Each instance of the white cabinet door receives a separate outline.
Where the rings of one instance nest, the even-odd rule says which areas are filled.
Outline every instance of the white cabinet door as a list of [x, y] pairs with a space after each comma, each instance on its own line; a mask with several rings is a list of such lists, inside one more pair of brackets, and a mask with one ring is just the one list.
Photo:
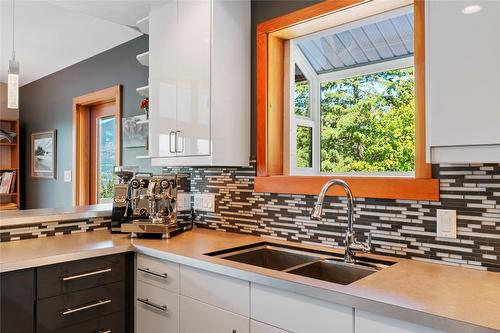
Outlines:
[[162, 260], [139, 254], [137, 256], [137, 262], [136, 279], [146, 283], [175, 293], [179, 293], [180, 278], [179, 275], [179, 264], [173, 262]]
[[188, 296], [192, 298], [235, 313], [248, 317], [250, 312], [250, 301], [249, 282], [231, 277], [202, 270], [187, 266], [181, 265], [180, 272], [181, 288], [180, 286], [181, 295]]
[[177, 156], [198, 156], [210, 154], [210, 93], [211, 51], [211, 0], [194, 0], [192, 1], [178, 1], [178, 30], [179, 36], [177, 49], [172, 50], [178, 53], [177, 74]]
[[180, 296], [180, 307], [181, 311], [180, 328], [180, 333], [249, 333], [249, 319], [233, 313], [192, 299], [184, 296]]
[[347, 306], [328, 302], [314, 298], [283, 290], [251, 283], [251, 318], [291, 332], [300, 333], [348, 333], [353, 332], [353, 324], [354, 320], [352, 308]]
[[355, 310], [355, 333], [445, 333], [445, 332], [430, 328], [383, 316], [371, 313], [365, 311]]
[[[500, 5], [499, 1], [480, 0], [472, 2], [460, 1], [444, 1], [435, 0], [426, 2], [427, 8], [427, 94], [428, 143], [431, 148], [432, 162], [446, 162], [447, 155], [451, 162], [472, 162], [481, 156], [475, 153], [476, 149], [467, 148], [463, 150], [448, 148], [454, 146], [484, 147], [490, 150], [483, 155], [497, 158], [488, 161], [500, 161], [500, 109], [497, 102], [500, 91], [498, 80], [500, 76]], [[462, 13], [470, 4], [482, 7], [480, 11], [472, 14]], [[487, 145], [498, 145], [498, 150], [493, 150]], [[454, 154], [458, 159], [451, 160]]]
[[265, 324], [251, 319], [250, 324], [250, 333], [288, 333], [288, 331], [285, 331], [270, 325]]
[[136, 333], [175, 333], [179, 332], [179, 295], [157, 287], [148, 284], [141, 281], [137, 281], [136, 320]]
[[172, 1], [151, 10], [149, 18], [150, 25], [149, 44], [149, 85], [150, 111], [149, 134], [149, 146], [150, 155], [156, 157], [164, 157], [175, 156], [174, 138], [177, 127], [177, 77], [178, 55], [177, 51], [178, 47], [177, 20], [177, 1]]

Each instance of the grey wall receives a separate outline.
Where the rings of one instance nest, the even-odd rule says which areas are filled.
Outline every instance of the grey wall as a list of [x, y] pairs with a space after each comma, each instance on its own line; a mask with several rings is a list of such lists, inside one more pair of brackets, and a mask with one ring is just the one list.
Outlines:
[[[134, 56], [148, 50], [148, 36], [142, 36], [24, 86], [20, 90], [20, 119], [22, 138], [21, 152], [22, 190], [22, 208], [62, 207], [72, 205], [72, 184], [63, 182], [64, 170], [72, 170], [72, 98], [118, 84], [122, 85], [122, 105], [123, 117], [140, 114], [139, 105], [141, 98], [134, 89], [147, 84], [148, 68], [140, 65]], [[57, 129], [57, 178], [53, 180], [32, 179], [30, 173], [30, 137], [33, 132], [52, 130]], [[136, 160], [135, 155], [144, 155], [146, 151], [142, 148], [124, 148], [123, 155], [123, 165], [140, 165], [148, 168], [149, 160]]]

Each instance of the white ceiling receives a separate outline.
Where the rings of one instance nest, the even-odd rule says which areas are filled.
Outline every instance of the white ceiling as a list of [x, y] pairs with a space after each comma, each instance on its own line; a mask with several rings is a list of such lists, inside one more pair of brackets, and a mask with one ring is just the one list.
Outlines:
[[[16, 58], [20, 63], [20, 84], [24, 85], [121, 44], [141, 35], [138, 31], [132, 28], [137, 20], [147, 16], [150, 6], [161, 1], [84, 1], [80, 0], [52, 1], [24, 1], [16, 0], [15, 25], [15, 40]], [[12, 51], [12, 0], [0, 0], [0, 82], [6, 82], [8, 64]]]

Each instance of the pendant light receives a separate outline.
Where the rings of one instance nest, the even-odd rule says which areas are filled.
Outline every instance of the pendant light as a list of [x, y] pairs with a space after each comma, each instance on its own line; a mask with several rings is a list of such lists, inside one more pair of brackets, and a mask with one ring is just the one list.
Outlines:
[[7, 82], [8, 86], [8, 100], [7, 107], [13, 109], [18, 109], [19, 105], [19, 62], [15, 58], [15, 43], [14, 45], [15, 36], [14, 32], [15, 26], [14, 22], [15, 18], [15, 0], [13, 0], [12, 17], [12, 58], [9, 62], [8, 71], [8, 78]]

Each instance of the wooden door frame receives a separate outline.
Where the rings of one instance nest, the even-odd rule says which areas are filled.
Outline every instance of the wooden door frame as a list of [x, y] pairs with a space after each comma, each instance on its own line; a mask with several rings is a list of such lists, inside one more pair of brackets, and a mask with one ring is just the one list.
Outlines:
[[115, 158], [117, 166], [121, 164], [121, 143], [122, 135], [121, 131], [122, 117], [122, 109], [121, 86], [117, 85], [111, 87], [73, 98], [72, 106], [73, 120], [73, 124], [72, 128], [73, 138], [73, 206], [89, 205], [90, 201], [90, 189], [89, 185], [90, 177], [90, 148], [89, 144], [90, 132], [90, 109], [92, 105], [110, 102], [115, 102], [115, 110], [114, 114], [116, 121], [116, 143]]

